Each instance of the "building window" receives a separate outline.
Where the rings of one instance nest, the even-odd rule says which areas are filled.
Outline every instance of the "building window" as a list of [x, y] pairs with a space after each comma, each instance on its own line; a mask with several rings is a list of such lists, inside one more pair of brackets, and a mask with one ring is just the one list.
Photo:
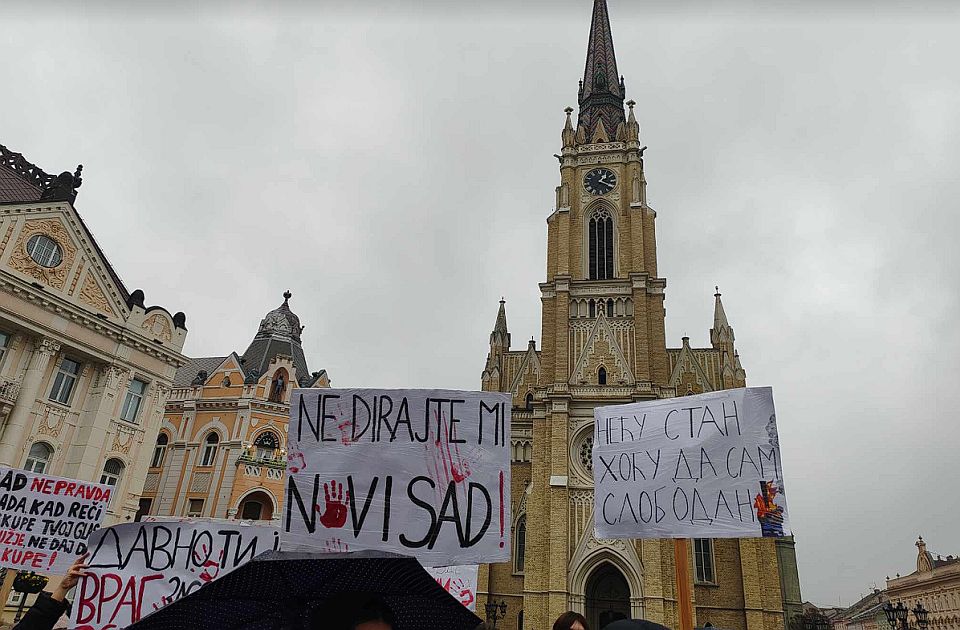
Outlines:
[[68, 404], [73, 390], [79, 375], [81, 364], [71, 359], [64, 357], [61, 362], [56, 375], [49, 397], [50, 400], [63, 404]]
[[526, 519], [525, 515], [518, 520], [515, 530], [514, 539], [514, 573], [524, 573], [525, 547]]
[[280, 445], [277, 435], [271, 431], [264, 431], [258, 435], [254, 442], [256, 453], [257, 460], [269, 460], [276, 459]]
[[25, 470], [36, 473], [45, 473], [51, 457], [54, 451], [52, 447], [44, 442], [35, 442], [32, 446], [29, 452], [24, 468]]
[[527, 393], [525, 400], [525, 408], [528, 412], [533, 410], [534, 395], [531, 391], [531, 393]]
[[613, 242], [614, 235], [612, 218], [606, 209], [600, 208], [591, 215], [588, 225], [589, 279], [594, 280], [603, 280], [613, 278], [614, 247]]
[[0, 367], [3, 363], [3, 359], [7, 352], [9, 348], [10, 339], [11, 339], [10, 335], [4, 332], [0, 331]]
[[151, 462], [151, 468], [157, 468], [162, 467], [165, 457], [165, 452], [168, 442], [168, 438], [166, 434], [162, 433], [158, 436]]
[[591, 299], [588, 304], [588, 318], [592, 318], [596, 317], [596, 305], [595, 300]]
[[33, 261], [44, 267], [51, 268], [57, 267], [62, 261], [62, 252], [58, 243], [48, 236], [38, 234], [30, 238], [27, 244], [27, 252]]
[[232, 385], [229, 375], [225, 376], [220, 385], [224, 388], [230, 388]]
[[600, 367], [598, 370], [598, 385], [607, 385], [607, 373], [604, 367]]
[[215, 432], [211, 432], [206, 438], [200, 466], [212, 466], [216, 457], [216, 454], [219, 441], [219, 435]]
[[607, 317], [614, 317], [614, 302], [612, 299], [608, 299], [606, 305], [606, 313]]
[[134, 520], [136, 522], [142, 521], [143, 517], [148, 515], [152, 506], [152, 498], [139, 498], [138, 510], [135, 515]]
[[188, 503], [187, 516], [190, 517], [201, 517], [203, 512], [204, 503], [204, 499], [189, 499]]
[[124, 465], [119, 459], [111, 458], [105, 464], [100, 479], [100, 483], [110, 486], [116, 486], [119, 482], [124, 469]]
[[699, 583], [716, 584], [716, 579], [714, 567], [713, 544], [712, 539], [694, 539], [694, 555], [696, 574], [696, 581]]
[[121, 412], [121, 419], [130, 422], [135, 422], [142, 404], [144, 394], [147, 384], [139, 379], [132, 379], [129, 384]]

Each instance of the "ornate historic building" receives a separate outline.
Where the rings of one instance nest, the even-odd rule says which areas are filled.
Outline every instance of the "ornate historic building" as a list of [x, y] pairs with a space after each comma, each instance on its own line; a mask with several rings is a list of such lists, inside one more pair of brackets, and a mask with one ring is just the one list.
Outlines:
[[960, 630], [960, 557], [935, 555], [928, 551], [924, 539], [920, 536], [916, 543], [918, 550], [916, 570], [907, 576], [898, 575], [893, 579], [887, 579], [886, 597], [891, 601], [902, 601], [911, 608], [919, 601], [929, 612], [929, 630]]
[[[171, 314], [161, 306], [146, 306], [143, 290], [128, 291], [75, 208], [81, 167], [73, 174], [49, 175], [19, 154], [0, 146], [0, 464], [115, 486], [104, 525], [135, 519], [150, 454], [160, 426], [163, 409], [177, 369], [186, 361], [181, 353], [186, 333], [184, 313]], [[7, 571], [0, 597], [5, 605], [15, 572]]]
[[176, 374], [161, 428], [149, 465], [140, 511], [154, 515], [235, 518], [279, 522], [283, 495], [283, 478], [287, 463], [285, 447], [291, 390], [295, 387], [329, 387], [330, 382], [325, 371], [309, 373], [301, 344], [302, 327], [298, 317], [289, 308], [290, 293], [286, 292], [281, 306], [266, 314], [247, 350], [241, 356], [234, 352], [226, 356], [191, 359]]
[[524, 350], [512, 350], [504, 305], [501, 301], [482, 378], [483, 389], [513, 392], [513, 563], [488, 565], [481, 572], [479, 590], [507, 603], [510, 611], [502, 628], [548, 628], [559, 614], [568, 609], [584, 612], [594, 629], [620, 617], [647, 618], [673, 628], [680, 627], [678, 599], [693, 599], [694, 625], [743, 630], [782, 630], [787, 617], [800, 613], [800, 592], [792, 540], [753, 539], [693, 540], [680, 566], [679, 593], [673, 540], [596, 540], [593, 534], [592, 440], [594, 407], [744, 386], [747, 380], [718, 290], [709, 347], [693, 348], [685, 337], [679, 348], [668, 348], [665, 341], [664, 279], [658, 274], [654, 211], [647, 202], [643, 154], [633, 100], [625, 101], [625, 82], [618, 72], [605, 0], [595, 0], [576, 121], [567, 107], [555, 208], [547, 219], [547, 280], [539, 285], [542, 304], [542, 350], [531, 340]]
[[105, 257], [75, 207], [81, 167], [73, 174], [49, 175], [17, 154], [0, 145], [0, 464], [115, 485], [116, 489], [105, 524], [134, 519], [150, 457], [176, 370], [186, 361], [181, 353], [186, 333], [184, 313], [171, 314], [161, 306], [145, 306], [143, 290], [129, 292]]

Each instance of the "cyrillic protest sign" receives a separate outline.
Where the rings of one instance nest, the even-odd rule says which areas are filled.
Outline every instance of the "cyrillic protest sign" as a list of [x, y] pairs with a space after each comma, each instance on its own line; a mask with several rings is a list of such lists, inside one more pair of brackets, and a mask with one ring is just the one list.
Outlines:
[[193, 522], [179, 521], [127, 523], [99, 530], [90, 539], [89, 569], [78, 585], [72, 610], [70, 627], [80, 630], [118, 630], [175, 601], [229, 572], [263, 552], [279, 548], [280, 529], [272, 526], [250, 526], [231, 521]]
[[378, 550], [414, 556], [426, 567], [509, 560], [510, 508], [510, 395], [505, 393], [432, 390], [299, 389], [293, 391], [288, 436], [288, 473], [283, 522], [284, 549], [310, 548], [322, 551]]
[[476, 594], [478, 578], [478, 565], [465, 565], [463, 566], [425, 567], [429, 574], [449, 593], [471, 611], [476, 611]]
[[0, 467], [0, 567], [35, 571], [50, 574], [65, 574], [75, 558], [85, 552], [87, 539], [99, 527], [108, 507], [112, 490], [109, 486], [4, 467]]
[[597, 538], [700, 538], [779, 537], [790, 535], [772, 390], [765, 387], [717, 391], [700, 395], [596, 408], [593, 453], [595, 492], [595, 529]]

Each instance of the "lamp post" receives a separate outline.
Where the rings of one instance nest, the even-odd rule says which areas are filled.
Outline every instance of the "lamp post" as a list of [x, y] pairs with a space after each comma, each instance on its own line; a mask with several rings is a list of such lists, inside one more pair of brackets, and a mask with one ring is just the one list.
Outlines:
[[898, 602], [895, 607], [890, 601], [882, 608], [889, 624], [893, 630], [926, 630], [929, 624], [928, 617], [928, 612], [919, 601], [912, 611], [913, 612], [916, 624], [915, 626], [909, 623], [909, 610], [902, 602]]
[[495, 601], [488, 601], [485, 605], [485, 611], [487, 620], [491, 622], [494, 629], [496, 628], [498, 620], [505, 618], [507, 609], [506, 601], [502, 600], [498, 603]]
[[817, 612], [806, 614], [804, 614], [801, 618], [803, 630], [831, 630], [832, 625], [828, 618], [821, 613]]

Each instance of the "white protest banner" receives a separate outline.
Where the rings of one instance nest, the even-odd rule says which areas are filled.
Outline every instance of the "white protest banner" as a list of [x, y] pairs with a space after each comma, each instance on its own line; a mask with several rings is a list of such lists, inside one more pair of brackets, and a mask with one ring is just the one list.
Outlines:
[[0, 467], [0, 567], [37, 571], [50, 574], [65, 574], [75, 558], [85, 552], [87, 539], [99, 527], [108, 507], [112, 490], [110, 486], [31, 472], [23, 470]]
[[595, 492], [595, 529], [597, 538], [708, 538], [781, 537], [790, 535], [772, 390], [764, 387], [717, 391], [699, 395], [596, 408], [593, 453]]
[[465, 565], [461, 566], [426, 567], [427, 572], [449, 593], [471, 611], [476, 611], [476, 595], [479, 565]]
[[509, 560], [510, 486], [510, 395], [505, 393], [432, 390], [298, 389], [293, 392], [288, 437], [288, 475], [283, 522], [284, 549], [310, 548], [322, 551], [379, 550], [416, 557], [425, 567]]
[[187, 595], [266, 551], [277, 549], [279, 545], [279, 528], [272, 526], [252, 526], [233, 521], [172, 521], [127, 523], [99, 530], [89, 540], [89, 569], [78, 585], [71, 615], [70, 627], [79, 630], [118, 630]]

